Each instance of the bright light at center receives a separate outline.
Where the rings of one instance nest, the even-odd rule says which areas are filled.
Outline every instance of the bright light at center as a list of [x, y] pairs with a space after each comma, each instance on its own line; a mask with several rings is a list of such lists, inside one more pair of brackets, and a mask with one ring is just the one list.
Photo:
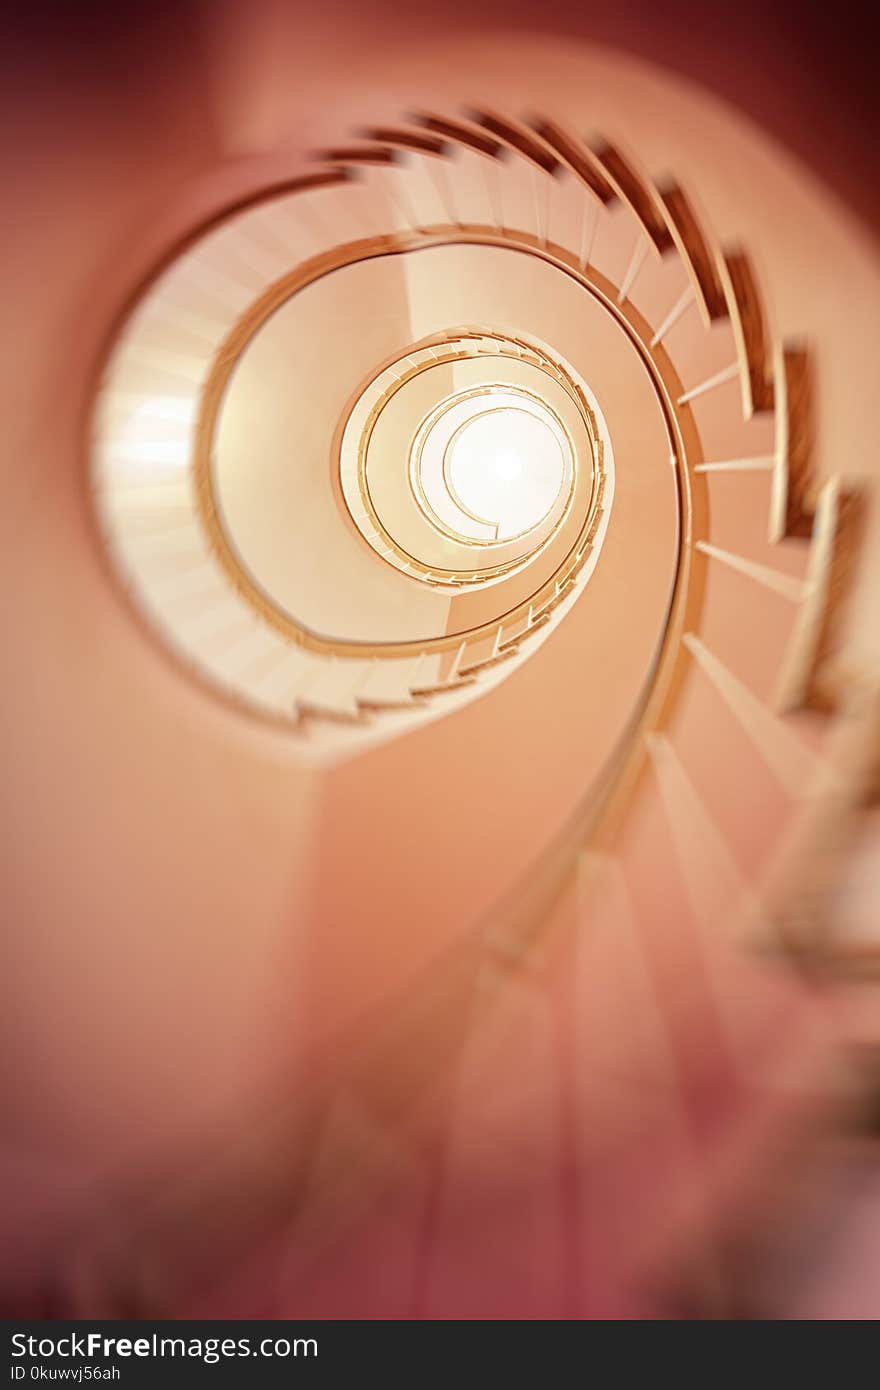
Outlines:
[[492, 466], [500, 479], [507, 481], [512, 481], [519, 477], [522, 471], [522, 460], [514, 454], [508, 453], [499, 453], [492, 462]]
[[414, 494], [432, 522], [453, 539], [488, 545], [500, 545], [552, 524], [563, 512], [574, 479], [575, 461], [572, 443], [558, 415], [534, 393], [513, 385], [489, 383], [444, 399], [422, 422], [410, 448], [410, 478]]
[[444, 473], [452, 498], [473, 518], [496, 526], [496, 540], [517, 536], [538, 524], [549, 513], [562, 487], [565, 471], [565, 440], [553, 415], [539, 403], [511, 393], [500, 392], [491, 398], [491, 404], [478, 400], [476, 412], [460, 426], [448, 445]]

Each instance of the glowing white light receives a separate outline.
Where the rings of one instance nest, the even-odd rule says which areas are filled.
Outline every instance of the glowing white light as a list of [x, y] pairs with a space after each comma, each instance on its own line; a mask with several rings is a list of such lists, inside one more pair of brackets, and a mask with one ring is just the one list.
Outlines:
[[553, 415], [539, 403], [511, 392], [503, 392], [475, 402], [479, 411], [458, 428], [447, 449], [445, 474], [450, 493], [462, 508], [473, 517], [495, 526], [495, 539], [508, 539], [534, 527], [548, 514], [560, 492], [565, 474], [565, 440]]
[[571, 443], [557, 416], [536, 396], [519, 388], [493, 385], [448, 399], [419, 429], [411, 455], [414, 483], [435, 522], [455, 536], [486, 544], [500, 544], [532, 531], [550, 515], [573, 476], [574, 461]]
[[132, 463], [157, 466], [185, 467], [189, 461], [192, 430], [196, 415], [196, 402], [188, 398], [164, 396], [146, 398], [129, 416], [122, 434], [116, 446], [118, 456]]
[[522, 474], [523, 464], [521, 459], [517, 454], [503, 452], [498, 454], [489, 461], [492, 468], [500, 480], [509, 482], [517, 479]]

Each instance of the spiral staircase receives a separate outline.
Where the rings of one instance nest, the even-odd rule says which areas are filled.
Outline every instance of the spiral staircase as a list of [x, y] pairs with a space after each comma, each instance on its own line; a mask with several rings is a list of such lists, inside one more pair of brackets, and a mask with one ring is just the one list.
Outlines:
[[[754, 1316], [777, 1296], [762, 1244], [769, 1224], [790, 1237], [822, 1184], [832, 1143], [858, 1133], [875, 1093], [877, 940], [866, 903], [875, 887], [880, 710], [873, 599], [876, 499], [862, 468], [819, 457], [814, 347], [774, 333], [773, 284], [762, 285], [751, 246], [716, 232], [692, 184], [646, 165], [624, 137], [585, 136], [574, 115], [458, 103], [359, 119], [294, 169], [215, 205], [167, 244], [106, 333], [86, 409], [91, 540], [107, 594], [162, 677], [229, 729], [256, 730], [286, 775], [336, 784], [339, 834], [363, 851], [338, 894], [307, 960], [315, 997], [299, 1001], [314, 1027], [295, 1064], [254, 1094], [245, 1114], [100, 1182], [66, 1208], [64, 1238], [36, 1256], [36, 1303], [66, 1316], [216, 1315], [453, 1317]], [[414, 779], [459, 728], [466, 747], [451, 782], [487, 838], [488, 871], [453, 929], [413, 917], [385, 943], [358, 932], [360, 877], [382, 840], [344, 818], [383, 817], [382, 769], [395, 789], [407, 764]], [[521, 415], [537, 401], [559, 427], [562, 480], [541, 514], [506, 538], [452, 486], [453, 444], [431, 465], [431, 431], [470, 428], [491, 391]], [[511, 760], [540, 761], [551, 737], [570, 764], [562, 790], [535, 770], [535, 797], [510, 808], [508, 848], [492, 839], [494, 744], [468, 741], [497, 719]], [[451, 798], [421, 820], [423, 865], [455, 878], [456, 813]], [[407, 867], [393, 842], [386, 853], [388, 899]], [[363, 902], [362, 918], [381, 939], [381, 913]], [[317, 875], [334, 873], [319, 846]]]

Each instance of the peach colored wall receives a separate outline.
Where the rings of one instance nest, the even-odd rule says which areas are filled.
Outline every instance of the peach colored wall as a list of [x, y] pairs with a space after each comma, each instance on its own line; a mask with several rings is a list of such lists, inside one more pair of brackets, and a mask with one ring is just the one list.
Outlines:
[[[320, 143], [366, 117], [463, 96], [568, 110], [622, 138], [652, 172], [672, 165], [720, 231], [759, 248], [759, 268], [774, 310], [774, 330], [805, 332], [819, 342], [822, 467], [876, 470], [861, 441], [877, 438], [878, 408], [869, 354], [878, 312], [878, 273], [863, 229], [761, 133], [685, 84], [614, 54], [543, 40], [488, 35], [463, 52], [452, 37], [409, 49], [370, 21], [351, 25], [348, 48], [297, 32], [295, 83], [272, 40], [258, 37], [254, 5], [219, 27], [200, 9], [177, 49], [170, 33], [144, 54], [96, 48], [34, 83], [30, 109], [4, 178], [14, 209], [4, 306], [2, 575], [5, 672], [0, 701], [4, 779], [2, 855], [8, 969], [2, 1027], [15, 1143], [32, 1154], [109, 1165], [176, 1143], [214, 1116], [234, 1113], [279, 1070], [296, 1069], [304, 1026], [320, 1030], [361, 1007], [360, 982], [379, 993], [464, 929], [509, 883], [576, 802], [584, 777], [571, 745], [597, 678], [562, 632], [492, 697], [329, 774], [302, 765], [292, 741], [213, 703], [183, 677], [132, 622], [98, 555], [83, 494], [82, 423], [98, 351], [132, 283], [172, 235], [228, 195], [289, 167], [288, 154], [260, 155], [278, 140], [297, 158], [301, 139]], [[13, 1190], [29, 1191], [19, 1162], [8, 1169]], [[21, 73], [6, 99], [22, 103], [27, 75]], [[775, 640], [770, 617], [755, 661]]]

